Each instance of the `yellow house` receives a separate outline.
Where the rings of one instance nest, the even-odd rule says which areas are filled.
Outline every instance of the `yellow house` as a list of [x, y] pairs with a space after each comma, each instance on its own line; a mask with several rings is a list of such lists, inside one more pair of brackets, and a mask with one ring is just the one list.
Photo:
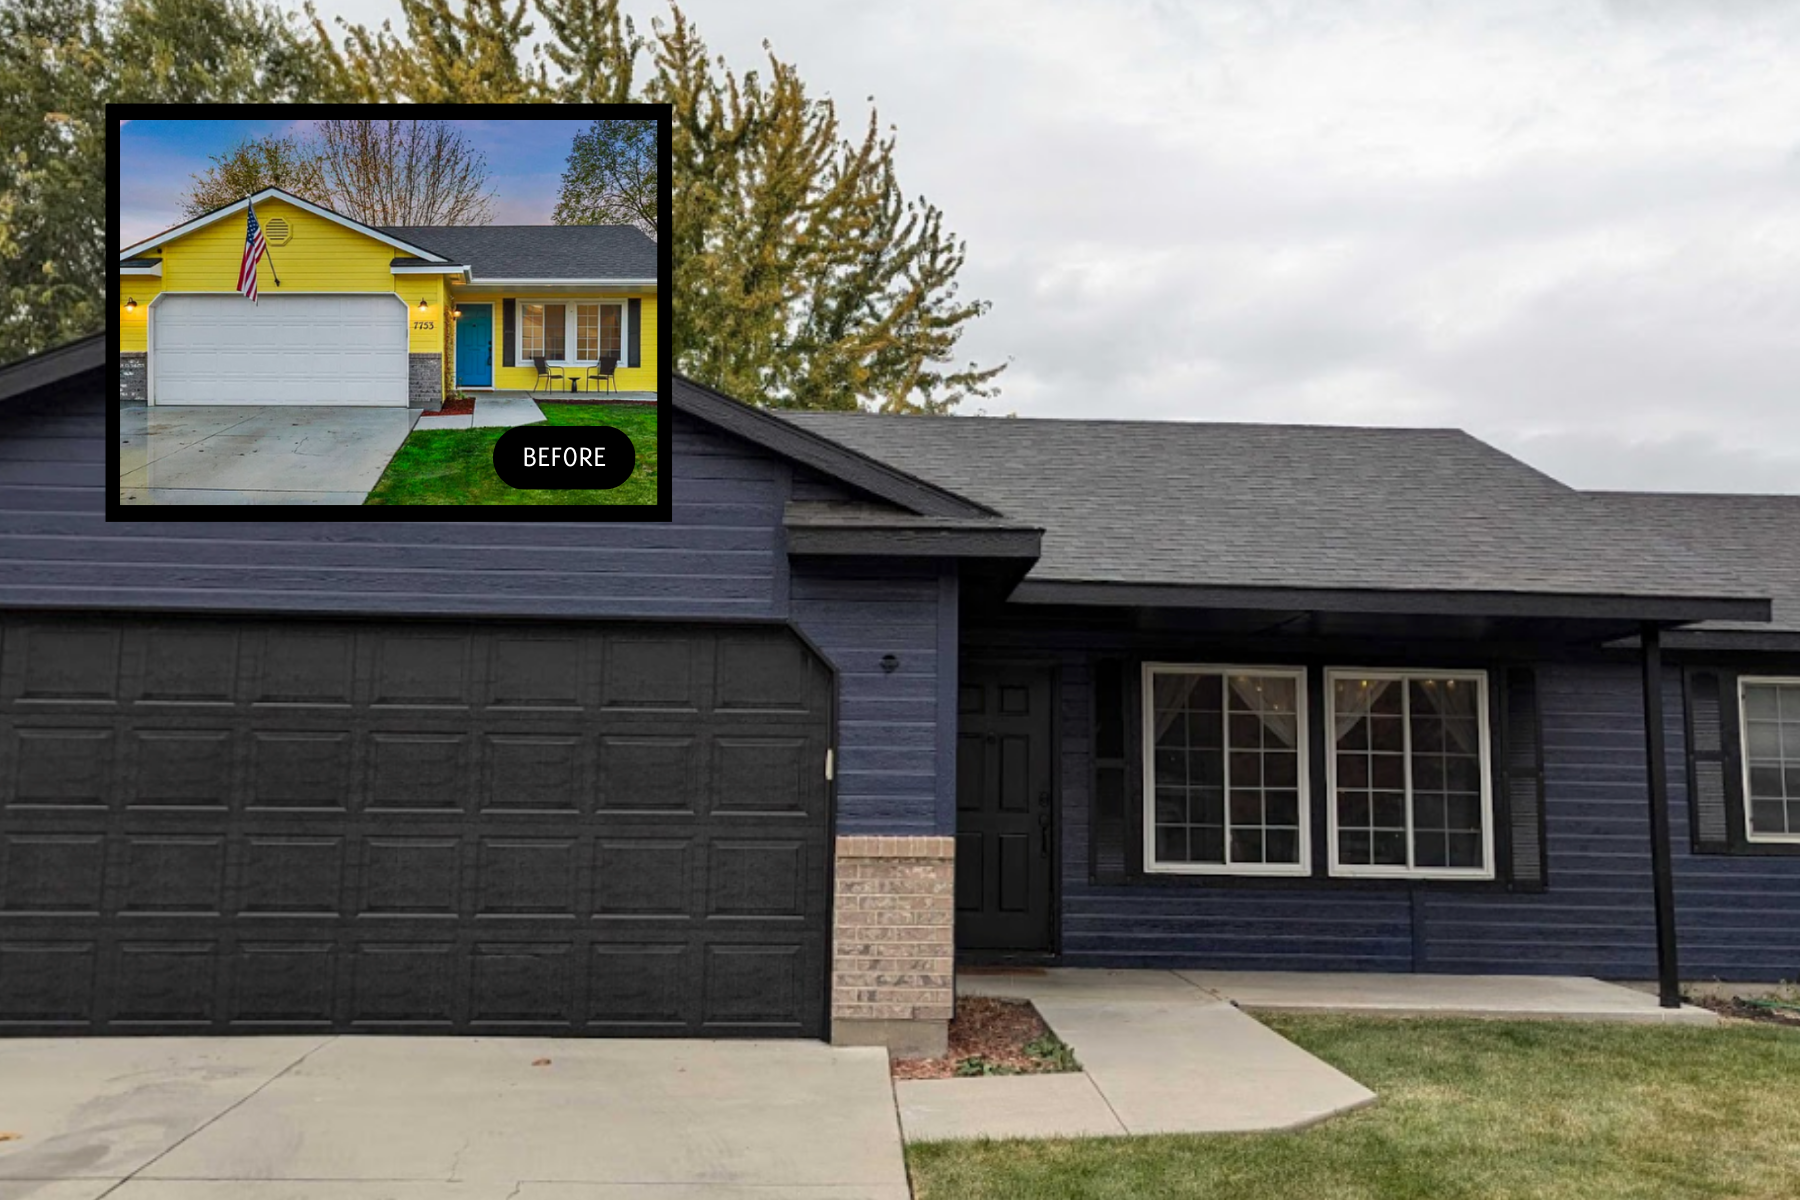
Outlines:
[[[446, 389], [581, 392], [601, 390], [654, 398], [657, 386], [658, 260], [656, 244], [628, 226], [370, 226], [271, 187], [124, 249], [118, 267], [120, 397], [158, 404], [437, 405]], [[258, 266], [256, 302], [238, 292], [251, 206], [269, 249]]]

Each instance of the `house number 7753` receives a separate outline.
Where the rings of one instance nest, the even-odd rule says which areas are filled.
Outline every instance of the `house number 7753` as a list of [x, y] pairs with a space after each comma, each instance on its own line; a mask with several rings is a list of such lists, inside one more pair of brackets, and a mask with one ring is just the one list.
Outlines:
[[435, 322], [429, 321], [416, 321], [411, 325], [415, 330], [422, 329], [433, 329], [435, 326]]

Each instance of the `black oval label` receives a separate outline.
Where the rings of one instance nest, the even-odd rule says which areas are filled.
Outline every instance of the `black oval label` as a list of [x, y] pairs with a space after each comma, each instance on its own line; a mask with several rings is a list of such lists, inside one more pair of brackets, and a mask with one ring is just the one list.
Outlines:
[[493, 466], [501, 480], [515, 489], [562, 489], [607, 490], [620, 486], [632, 475], [636, 459], [635, 448], [625, 432], [610, 426], [559, 426], [533, 425], [514, 427], [503, 434], [493, 449]]

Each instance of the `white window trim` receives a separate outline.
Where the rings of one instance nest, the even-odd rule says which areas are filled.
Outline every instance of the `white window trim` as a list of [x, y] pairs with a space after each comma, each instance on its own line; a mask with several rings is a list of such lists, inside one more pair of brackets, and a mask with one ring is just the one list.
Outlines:
[[[1311, 850], [1309, 705], [1307, 691], [1307, 672], [1304, 667], [1199, 663], [1145, 662], [1141, 674], [1143, 871], [1148, 874], [1210, 875], [1217, 876], [1306, 877], [1312, 875]], [[1299, 802], [1298, 861], [1294, 863], [1164, 863], [1157, 860], [1155, 844], [1154, 679], [1157, 674], [1254, 675], [1264, 677], [1289, 678], [1296, 681], [1297, 745], [1297, 782]], [[1223, 746], [1227, 758], [1224, 777], [1226, 793], [1226, 856], [1230, 856], [1229, 783], [1229, 739]]]
[[1744, 828], [1746, 841], [1755, 844], [1782, 845], [1800, 845], [1800, 833], [1780, 834], [1756, 834], [1753, 818], [1753, 801], [1750, 782], [1750, 756], [1748, 750], [1748, 718], [1745, 702], [1745, 685], [1756, 685], [1800, 688], [1800, 677], [1778, 677], [1740, 676], [1738, 680], [1739, 741], [1743, 781]]
[[565, 358], [548, 360], [550, 365], [559, 366], [591, 361], [572, 357], [577, 347], [577, 320], [575, 310], [577, 305], [614, 305], [620, 309], [620, 329], [621, 339], [619, 369], [626, 369], [629, 359], [630, 333], [630, 309], [627, 299], [612, 297], [572, 296], [521, 296], [515, 298], [516, 328], [513, 334], [516, 360], [519, 366], [530, 367], [533, 359], [525, 353], [523, 307], [528, 304], [551, 305], [565, 305]]
[[[1328, 874], [1334, 877], [1409, 880], [1493, 880], [1496, 876], [1496, 838], [1493, 793], [1493, 751], [1490, 722], [1488, 674], [1482, 670], [1384, 669], [1328, 668], [1324, 674], [1327, 832], [1328, 842]], [[1341, 678], [1401, 681], [1428, 679], [1471, 681], [1477, 684], [1477, 718], [1480, 749], [1481, 806], [1483, 834], [1483, 865], [1479, 868], [1426, 868], [1340, 864], [1338, 849], [1335, 682]], [[1410, 721], [1403, 721], [1404, 743], [1406, 842], [1409, 863], [1413, 858], [1413, 801]]]

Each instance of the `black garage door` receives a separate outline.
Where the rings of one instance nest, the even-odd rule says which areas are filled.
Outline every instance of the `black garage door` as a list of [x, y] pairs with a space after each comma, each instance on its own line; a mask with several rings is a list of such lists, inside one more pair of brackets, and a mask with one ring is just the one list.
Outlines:
[[820, 1036], [824, 1033], [831, 682], [825, 666], [788, 630], [766, 627], [586, 626], [6, 617], [0, 627], [0, 1031], [24, 1034], [319, 1030], [597, 1035]]

